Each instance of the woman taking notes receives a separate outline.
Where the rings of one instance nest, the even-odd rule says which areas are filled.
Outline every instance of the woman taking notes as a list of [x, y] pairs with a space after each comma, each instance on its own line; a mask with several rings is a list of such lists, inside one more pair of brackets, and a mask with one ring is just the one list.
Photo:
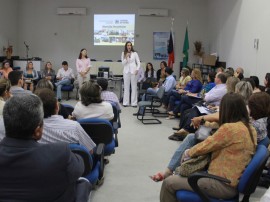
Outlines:
[[[134, 50], [131, 42], [129, 41], [125, 43], [124, 53], [123, 51], [121, 57], [123, 68], [124, 89], [123, 102], [123, 106], [126, 107], [130, 105], [130, 103], [132, 107], [137, 107], [137, 77], [138, 71], [140, 67], [140, 60], [138, 54]], [[131, 102], [130, 99], [130, 84], [131, 86]]]

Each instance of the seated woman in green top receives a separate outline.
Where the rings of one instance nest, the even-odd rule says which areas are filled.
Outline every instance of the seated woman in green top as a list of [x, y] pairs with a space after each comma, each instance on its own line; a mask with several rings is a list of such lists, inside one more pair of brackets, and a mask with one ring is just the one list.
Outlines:
[[34, 69], [33, 64], [31, 61], [27, 63], [26, 69], [23, 73], [24, 81], [24, 89], [26, 90], [30, 89], [29, 90], [33, 92], [34, 88], [34, 84], [35, 86], [39, 78], [37, 71]]

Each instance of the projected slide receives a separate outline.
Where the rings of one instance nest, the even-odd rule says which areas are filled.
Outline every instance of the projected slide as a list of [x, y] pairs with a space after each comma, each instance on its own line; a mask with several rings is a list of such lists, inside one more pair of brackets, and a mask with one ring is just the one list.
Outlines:
[[117, 14], [111, 15], [105, 14], [107, 15], [103, 15], [97, 14], [99, 15], [94, 15], [94, 45], [109, 46], [123, 46], [126, 42], [127, 41], [131, 41], [134, 45], [134, 39], [135, 19], [135, 14], [123, 14], [119, 15]]

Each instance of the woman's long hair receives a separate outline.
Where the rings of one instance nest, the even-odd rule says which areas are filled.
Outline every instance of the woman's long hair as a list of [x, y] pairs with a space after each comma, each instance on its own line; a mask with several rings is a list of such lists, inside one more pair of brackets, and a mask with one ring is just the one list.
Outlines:
[[[84, 50], [87, 51], [84, 47], [82, 50], [81, 48], [78, 59], [82, 59], [82, 53], [80, 53]], [[88, 58], [87, 54], [86, 53], [85, 58]]]
[[128, 52], [127, 46], [130, 42], [131, 46], [131, 52], [135, 52], [133, 48], [133, 46], [131, 42], [129, 41], [128, 40], [125, 44], [124, 51], [124, 55], [125, 57]]
[[196, 68], [192, 70], [194, 77], [194, 79], [198, 79], [197, 80], [201, 81], [202, 84], [202, 78], [200, 69]]
[[151, 67], [151, 78], [155, 77], [154, 76], [154, 69], [152, 63], [148, 62], [150, 63], [147, 63], [145, 73], [145, 78], [148, 78], [148, 71], [149, 73], [148, 65], [152, 66]]
[[255, 141], [253, 137], [249, 123], [249, 117], [245, 101], [241, 95], [236, 93], [226, 93], [228, 94], [224, 95], [221, 101], [220, 107], [219, 118], [219, 124], [220, 126], [226, 123], [235, 123], [241, 121], [248, 129], [252, 142], [255, 143]]

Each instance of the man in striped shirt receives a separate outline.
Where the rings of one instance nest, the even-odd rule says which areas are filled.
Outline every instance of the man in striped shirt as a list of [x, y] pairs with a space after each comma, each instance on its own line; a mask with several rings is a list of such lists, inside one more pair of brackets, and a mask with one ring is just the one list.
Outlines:
[[56, 99], [53, 91], [49, 89], [40, 89], [35, 92], [41, 99], [43, 103], [44, 115], [44, 125], [42, 139], [38, 142], [45, 143], [63, 142], [70, 143], [77, 143], [83, 145], [92, 153], [92, 151], [96, 145], [88, 135], [77, 121], [66, 119], [59, 115], [58, 114], [59, 109], [59, 105]]

